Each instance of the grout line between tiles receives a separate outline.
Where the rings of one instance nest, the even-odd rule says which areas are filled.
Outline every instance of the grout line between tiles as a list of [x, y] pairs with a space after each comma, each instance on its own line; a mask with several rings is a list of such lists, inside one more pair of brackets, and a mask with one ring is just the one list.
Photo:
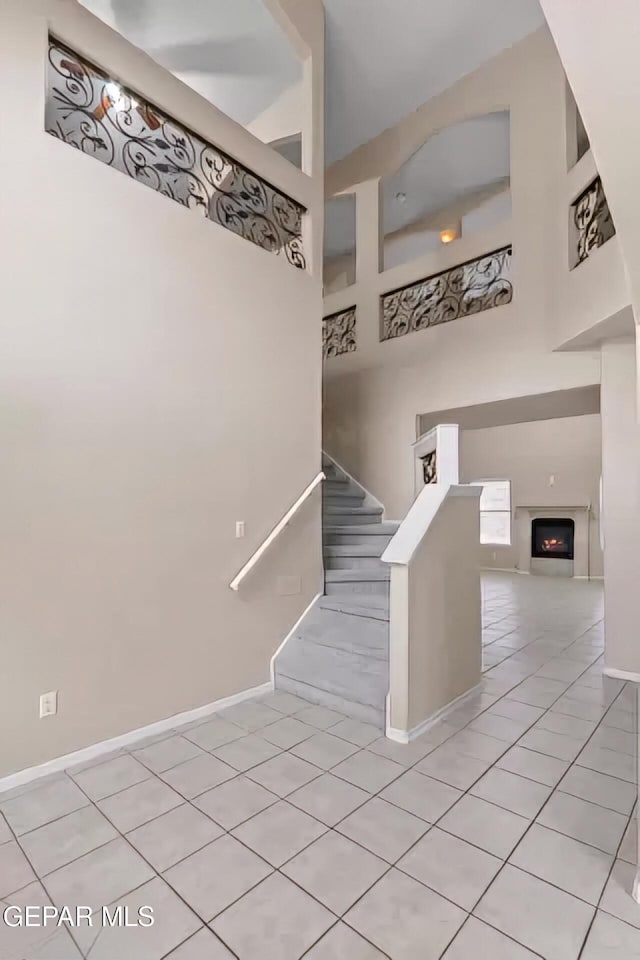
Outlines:
[[[387, 865], [387, 869], [364, 891], [356, 901], [348, 907], [346, 913], [353, 908], [353, 906], [361, 900], [373, 886], [382, 880], [391, 870], [396, 869], [400, 870], [402, 869], [397, 867], [398, 862], [418, 843], [426, 836], [433, 826], [438, 825], [443, 818], [448, 814], [449, 810], [453, 808], [461, 799], [471, 793], [471, 791], [478, 781], [484, 777], [486, 773], [495, 768], [498, 769], [497, 765], [501, 758], [515, 746], [519, 744], [519, 740], [543, 717], [552, 710], [559, 698], [565, 696], [570, 699], [570, 695], [568, 692], [575, 684], [580, 685], [577, 681], [590, 671], [592, 671], [595, 664], [600, 658], [599, 656], [589, 663], [584, 662], [584, 668], [577, 678], [568, 684], [563, 692], [559, 694], [557, 698], [548, 706], [536, 708], [543, 711], [538, 718], [534, 719], [531, 724], [527, 727], [516, 741], [509, 742], [507, 741], [499, 741], [504, 744], [504, 750], [496, 759], [492, 761], [483, 773], [472, 782], [467, 788], [467, 789], [461, 792], [459, 797], [451, 807], [442, 814], [439, 818], [432, 822], [424, 820], [425, 819], [409, 811], [405, 811], [404, 808], [385, 798], [380, 797], [380, 794], [391, 784], [395, 782], [406, 773], [412, 770], [428, 756], [441, 746], [447, 743], [459, 733], [463, 730], [468, 730], [471, 724], [490, 710], [500, 701], [506, 699], [511, 699], [509, 695], [514, 689], [526, 680], [532, 677], [536, 676], [536, 670], [541, 670], [544, 664], [535, 668], [530, 674], [524, 675], [512, 686], [500, 693], [500, 695], [494, 698], [490, 704], [474, 716], [465, 721], [465, 723], [459, 728], [456, 723], [456, 728], [440, 743], [434, 745], [423, 755], [407, 766], [398, 764], [399, 769], [397, 775], [392, 778], [393, 779], [384, 784], [375, 792], [370, 792], [366, 789], [367, 797], [357, 807], [347, 813], [347, 814], [334, 824], [330, 826], [325, 824], [316, 817], [311, 817], [314, 819], [322, 826], [324, 831], [322, 837], [326, 836], [329, 831], [335, 831], [339, 836], [343, 836], [337, 828], [349, 817], [353, 815], [373, 798], [378, 798], [404, 812], [411, 816], [416, 817], [425, 824], [426, 828], [423, 834], [410, 846], [391, 864], [383, 858], [379, 858]], [[510, 857], [519, 844], [524, 838], [533, 825], [537, 820], [547, 804], [557, 791], [564, 793], [566, 793], [559, 788], [562, 780], [568, 771], [575, 765], [580, 766], [575, 758], [573, 762], [567, 761], [558, 761], [568, 765], [567, 770], [563, 776], [555, 785], [551, 786], [549, 795], [545, 801], [541, 806], [536, 817], [531, 818], [529, 825], [518, 842], [511, 851], [508, 856]], [[344, 737], [340, 737], [340, 734], [332, 733], [331, 731], [331, 727], [328, 728], [314, 728], [313, 732], [307, 739], [318, 734], [327, 733], [333, 736], [336, 736], [348, 743], [349, 743], [359, 752], [365, 751], [372, 756], [395, 762], [390, 758], [383, 755], [377, 754], [373, 750], [369, 749], [372, 746], [372, 742], [363, 747], [361, 744], [356, 744]], [[205, 811], [200, 811], [198, 807], [196, 807], [194, 802], [197, 798], [197, 796], [201, 796], [210, 790], [222, 785], [224, 784], [214, 784], [213, 786], [208, 788], [200, 794], [195, 797], [190, 798], [184, 797], [185, 801], [191, 805], [193, 809], [199, 810], [199, 812], [206, 816], [224, 831], [221, 836], [229, 835], [233, 837], [237, 842], [241, 843], [243, 842], [233, 835], [232, 830], [234, 830], [242, 824], [236, 824], [231, 830], [227, 830], [217, 823], [214, 818], [205, 813]], [[584, 749], [591, 740], [595, 733], [600, 730], [605, 718], [621, 696], [625, 688], [623, 687], [619, 692], [611, 703], [607, 707], [601, 715], [599, 720], [595, 721], [596, 725], [589, 737], [585, 742], [580, 752]], [[325, 774], [329, 774], [336, 777], [349, 784], [361, 788], [358, 784], [352, 784], [352, 782], [343, 777], [341, 777], [339, 773], [334, 772], [336, 766], [338, 766], [344, 761], [340, 760], [333, 768], [323, 769], [318, 768], [317, 776], [312, 779], [309, 783], [313, 782], [321, 776]], [[227, 764], [232, 771], [232, 775], [228, 781], [222, 781], [228, 783], [240, 777], [246, 777], [253, 782], [260, 782], [258, 781], [253, 781], [250, 775], [251, 770], [256, 770], [254, 769], [262, 764], [257, 764], [253, 767], [251, 767], [244, 771], [239, 771]], [[294, 794], [305, 785], [300, 786], [288, 793], [283, 797], [273, 794], [274, 798], [273, 802], [274, 804], [281, 800], [286, 803], [298, 812], [300, 808], [295, 807], [290, 801], [291, 796]], [[495, 877], [487, 886], [473, 908], [474, 911], [478, 904], [489, 888], [501, 872], [508, 861], [508, 857], [504, 859], [498, 858], [503, 860], [502, 864]], [[280, 872], [281, 868], [286, 866], [287, 863], [289, 863], [304, 850], [321, 838], [315, 838], [313, 840], [281, 865], [275, 872]], [[508, 661], [513, 656], [517, 653], [523, 653], [526, 647], [530, 646], [531, 643], [535, 643], [540, 638], [536, 638], [518, 650], [514, 650], [512, 654], [504, 659], [501, 663]], [[160, 782], [165, 783], [161, 775], [152, 770], [136, 757], [135, 759], [139, 762], [149, 771], [150, 775], [156, 778]], [[463, 923], [452, 939], [453, 940], [458, 934], [464, 925], [464, 924], [468, 922], [468, 916], [473, 915], [473, 911], [468, 911], [464, 908], [460, 908], [459, 904], [455, 904], [458, 909], [462, 909], [467, 915]], [[272, 745], [278, 748], [279, 752], [271, 759], [275, 759], [275, 757], [280, 756], [284, 753], [290, 753], [293, 747], [285, 749], [276, 745]], [[370, 851], [367, 847], [355, 840], [349, 837], [345, 838], [365, 850], [371, 854], [374, 851]], [[550, 656], [546, 662], [550, 662], [555, 659], [562, 658], [562, 650], [557, 650], [559, 651]], [[264, 727], [259, 729], [245, 732], [244, 736], [255, 735], [260, 736]], [[586, 627], [583, 633], [577, 638], [571, 642], [568, 646], [571, 646], [579, 641], [579, 637], [589, 632], [589, 630], [593, 629], [593, 625], [590, 627]], [[438, 782], [441, 782], [451, 787], [452, 785], [443, 780], [444, 781], [438, 781], [438, 778], [433, 776], [430, 774], [419, 774], [422, 776], [429, 777]], [[128, 841], [126, 833], [124, 834], [116, 827], [117, 834], [121, 837], [132, 847], [132, 844]], [[485, 800], [485, 798], [480, 798], [500, 809], [507, 810], [507, 808], [501, 806], [501, 805], [490, 800]], [[315, 897], [298, 884], [294, 884], [297, 886], [308, 896], [320, 903]], [[414, 877], [410, 878], [415, 882], [420, 883], [424, 888], [431, 889], [428, 885]], [[133, 751], [140, 748], [133, 744], [125, 754], [133, 755]], [[169, 736], [183, 735], [179, 728], [170, 732]], [[488, 670], [485, 678], [489, 681], [493, 680], [498, 683], [498, 678], [492, 678]], [[154, 876], [159, 876], [163, 879], [165, 879], [158, 871], [149, 864], [153, 872]], [[281, 719], [285, 719], [288, 715], [295, 718], [293, 714], [283, 714], [281, 718], [280, 716], [278, 720], [274, 720], [273, 723], [277, 723]], [[216, 757], [212, 750], [204, 750], [204, 752], [213, 756], [221, 762], [224, 763], [220, 758]], [[535, 878], [547, 884], [548, 886], [555, 887], [555, 889], [562, 889], [540, 878]], [[610, 809], [591, 801], [587, 801], [595, 807], [599, 807], [601, 809]], [[99, 810], [100, 809], [97, 805], [97, 802], [92, 801], [91, 798], [87, 798], [90, 804]], [[149, 821], [146, 822], [149, 823], [158, 818], [166, 815], [167, 811], [164, 812], [153, 818]], [[449, 902], [453, 903], [455, 902], [448, 899], [450, 898], [445, 897], [437, 891], [434, 891], [436, 894]], [[236, 903], [251, 891], [247, 890], [236, 900], [232, 902]], [[259, 813], [253, 815], [242, 822], [244, 823], [248, 822], [256, 816], [260, 815], [261, 811], [257, 812]], [[518, 943], [518, 941], [501, 931], [502, 935], [513, 941], [514, 943]], [[35, 870], [34, 872], [39, 881], [43, 886], [46, 892], [46, 888], [41, 877], [38, 876]], [[187, 904], [191, 912], [201, 920], [202, 920], [194, 909]], [[271, 872], [267, 875], [272, 877], [274, 870], [272, 865], [267, 863], [267, 864]], [[541, 752], [540, 750], [530, 751], [536, 753], [542, 756], [551, 756]], [[186, 760], [172, 767], [166, 769], [168, 770], [175, 769], [177, 766], [190, 761]], [[492, 736], [489, 734], [485, 734], [480, 731], [472, 731], [481, 736]], [[619, 851], [622, 842], [625, 836], [624, 831], [617, 849]], [[302, 707], [301, 710], [297, 711], [298, 713], [315, 705], [310, 704], [306, 707]], [[342, 722], [342, 718], [334, 722], [333, 726], [335, 726]], [[234, 904], [229, 904], [219, 913], [222, 913]], [[541, 680], [549, 679], [553, 681], [557, 680], [557, 678], [550, 678], [540, 677]], [[254, 855], [264, 859], [254, 850], [250, 850]], [[523, 777], [525, 779], [531, 779], [522, 774], [514, 774], [514, 775]], [[146, 861], [145, 857], [141, 855], [139, 851], [135, 850], [138, 856], [142, 856], [142, 859]], [[621, 778], [611, 777], [622, 782], [628, 782]], [[172, 787], [179, 796], [183, 797], [183, 795], [179, 791]], [[633, 812], [627, 819], [627, 826], [633, 815]], [[192, 851], [194, 852], [187, 855], [186, 859], [199, 851]], [[476, 846], [476, 845], [466, 840], [463, 841], [470, 844], [470, 846]], [[186, 903], [180, 895], [175, 891], [178, 897]], [[116, 794], [112, 794], [109, 796], [114, 796], [123, 791], [117, 791]], [[225, 744], [223, 744], [213, 749], [219, 749]], [[359, 936], [363, 936], [360, 931], [356, 931]], [[307, 949], [306, 953], [312, 949], [313, 945]], [[69, 775], [70, 782], [76, 782], [70, 777]], [[551, 757], [551, 759], [559, 760], [557, 757]], [[198, 849], [201, 849], [209, 844], [204, 844], [204, 845]], [[290, 878], [288, 878], [290, 882], [296, 883]], [[328, 909], [325, 904], [321, 905], [326, 909]], [[564, 680], [558, 681], [556, 681], [564, 684]], [[594, 908], [594, 917], [596, 914], [596, 908]], [[261, 763], [268, 763], [269, 759], [265, 761]], [[514, 865], [513, 866], [517, 869], [522, 869]], [[265, 789], [263, 784], [258, 784]], [[522, 870], [525, 874], [529, 871]], [[553, 709], [553, 712], [561, 712]], [[523, 746], [522, 749], [530, 749]], [[272, 791], [268, 789], [268, 793], [272, 793]], [[16, 837], [12, 830], [12, 836]], [[612, 863], [615, 864], [615, 856]], [[249, 889], [255, 889], [255, 885]], [[207, 924], [213, 922], [207, 920]], [[446, 945], [445, 952], [448, 947], [450, 945]], [[617, 753], [617, 751], [610, 751], [613, 753]], [[613, 776], [610, 774], [606, 774], [606, 776]], [[483, 848], [479, 847], [477, 849], [483, 850]], [[330, 912], [337, 916], [332, 910]], [[340, 922], [338, 917], [336, 923]], [[530, 950], [529, 946], [524, 948]], [[514, 811], [507, 811], [514, 814]], [[577, 665], [581, 661], [576, 661]], [[162, 771], [162, 773], [166, 773], [168, 771]], [[79, 785], [76, 784], [80, 790], [81, 789]], [[443, 829], [440, 825], [438, 829]], [[379, 950], [381, 948], [377, 947], [375, 948]], [[514, 815], [521, 816], [520, 814], [516, 814]], [[240, 737], [236, 739], [244, 739]], [[498, 740], [500, 738], [492, 738]], [[356, 752], [353, 756], [357, 756]], [[112, 760], [116, 758], [108, 758]], [[473, 760], [477, 758], [469, 758]], [[172, 808], [176, 810], [180, 808]], [[515, 702], [523, 702], [521, 701], [514, 701]], [[554, 733], [554, 730], [549, 732]], [[295, 753], [290, 755], [295, 756]], [[304, 762], [309, 763], [309, 760]], [[308, 816], [305, 811], [302, 811]], [[513, 630], [517, 629], [515, 626]], [[508, 720], [511, 718], [504, 718]], [[527, 816], [525, 819], [529, 820]], [[137, 829], [137, 825], [136, 827], [132, 829]], [[559, 833], [561, 831], [554, 831]], [[216, 841], [209, 841], [210, 843]], [[573, 894], [566, 894], [571, 896]], [[87, 853], [82, 856], [88, 855]], [[508, 619], [506, 617], [502, 619]], [[495, 715], [499, 717], [499, 714]], [[563, 734], [559, 735], [563, 737]], [[607, 747], [602, 749], [608, 749]], [[193, 757], [188, 759], [194, 759]], [[486, 762], [485, 760], [480, 762]], [[314, 766], [316, 765], [312, 764], [310, 765]], [[145, 782], [144, 780], [139, 782]], [[100, 799], [106, 799], [105, 797]], [[79, 809], [85, 809], [84, 807]], [[614, 811], [618, 813], [620, 811]], [[56, 818], [61, 820], [62, 818]], [[38, 827], [33, 829], [39, 829]], [[456, 839], [462, 839], [461, 837]], [[584, 842], [583, 840], [578, 842]], [[104, 847], [104, 844], [100, 845]], [[244, 844], [242, 845], [246, 846], [248, 845]], [[246, 848], [250, 849], [252, 848], [248, 847]], [[379, 855], [375, 854], [373, 855], [377, 856]], [[81, 859], [80, 857], [75, 859]], [[576, 899], [580, 899], [578, 896]], [[219, 914], [215, 915], [219, 917]], [[491, 924], [487, 925], [491, 927]], [[191, 939], [191, 936], [187, 939]], [[549, 787], [548, 783], [546, 786]], [[68, 814], [62, 815], [67, 816]], [[43, 824], [42, 826], [48, 825]], [[562, 649], [567, 649], [566, 647]], [[487, 851], [482, 851], [486, 853]], [[259, 881], [260, 883], [264, 881]], [[366, 937], [364, 937], [365, 941]], [[534, 782], [538, 781], [531, 781]]]

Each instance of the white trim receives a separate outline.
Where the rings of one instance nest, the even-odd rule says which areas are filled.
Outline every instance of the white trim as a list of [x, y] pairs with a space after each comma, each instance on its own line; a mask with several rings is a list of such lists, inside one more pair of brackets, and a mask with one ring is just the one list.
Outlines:
[[410, 661], [409, 660], [409, 570], [407, 566], [393, 565], [390, 571], [389, 602], [389, 689], [385, 711], [385, 729], [391, 725], [391, 717], [405, 727], [408, 726]]
[[456, 698], [416, 726], [409, 731], [405, 731], [390, 727], [386, 728], [386, 737], [395, 742], [406, 745], [416, 739], [427, 731], [439, 721], [443, 719], [456, 708], [473, 695], [479, 692], [482, 687], [482, 681], [468, 691]]
[[0, 793], [23, 785], [40, 778], [78, 764], [87, 762], [139, 740], [162, 733], [175, 727], [204, 718], [213, 713], [255, 697], [267, 695], [273, 688], [272, 682], [268, 681], [258, 686], [251, 688], [191, 710], [183, 712], [107, 740], [99, 742], [71, 753], [23, 770], [0, 779]]
[[629, 682], [640, 683], [640, 673], [628, 671], [606, 666], [603, 669], [603, 674], [608, 677]]
[[[517, 573], [521, 575], [529, 575], [530, 571], [523, 571], [516, 568], [501, 568], [483, 566], [479, 567], [482, 571], [493, 572]], [[590, 581], [595, 580], [604, 580], [604, 576], [594, 575], [579, 575], [569, 579]]]
[[382, 508], [383, 512], [382, 516], [385, 520], [384, 504], [368, 490], [325, 450], [323, 448], [322, 455], [334, 466], [342, 473], [354, 484], [365, 493], [366, 501], [367, 505], [374, 506]]
[[270, 663], [270, 674], [272, 687], [275, 687], [275, 676], [274, 672], [275, 666], [275, 660], [298, 627], [302, 621], [307, 615], [318, 600], [324, 593], [318, 592], [302, 613], [289, 632], [282, 641], [271, 658]]
[[481, 488], [470, 485], [436, 483], [424, 485], [421, 491], [383, 553], [381, 557], [382, 562], [408, 566], [438, 512], [448, 497], [468, 497], [480, 500]]
[[[484, 493], [484, 488], [490, 484], [507, 484], [508, 488], [508, 507], [501, 509], [482, 509], [482, 496], [480, 503], [480, 542], [482, 547], [510, 547], [514, 546], [514, 532], [515, 512], [512, 508], [512, 481], [504, 477], [487, 477], [476, 480], [470, 481], [470, 485], [481, 486]], [[508, 514], [508, 540], [496, 541], [482, 539], [483, 528], [482, 527], [482, 520], [483, 514]]]
[[297, 511], [312, 492], [325, 478], [324, 472], [320, 471], [272, 530], [267, 537], [241, 569], [229, 585], [232, 590], [237, 591], [241, 582], [292, 518]]

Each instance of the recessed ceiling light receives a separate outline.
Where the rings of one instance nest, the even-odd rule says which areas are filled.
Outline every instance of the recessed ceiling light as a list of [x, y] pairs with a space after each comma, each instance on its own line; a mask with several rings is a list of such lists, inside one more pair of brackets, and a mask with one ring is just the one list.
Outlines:
[[440, 239], [443, 244], [449, 243], [453, 241], [457, 238], [457, 230], [450, 228], [441, 231], [440, 235]]

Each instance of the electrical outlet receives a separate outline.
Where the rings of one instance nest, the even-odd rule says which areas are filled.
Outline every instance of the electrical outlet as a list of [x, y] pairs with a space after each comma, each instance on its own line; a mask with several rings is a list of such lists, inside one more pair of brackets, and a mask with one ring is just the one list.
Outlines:
[[48, 716], [55, 715], [57, 712], [57, 691], [51, 691], [40, 696], [40, 719], [44, 718]]
[[245, 535], [245, 521], [236, 521], [236, 538], [243, 538]]
[[299, 594], [301, 591], [301, 580], [300, 576], [279, 576], [277, 579], [277, 591], [280, 596], [285, 596]]

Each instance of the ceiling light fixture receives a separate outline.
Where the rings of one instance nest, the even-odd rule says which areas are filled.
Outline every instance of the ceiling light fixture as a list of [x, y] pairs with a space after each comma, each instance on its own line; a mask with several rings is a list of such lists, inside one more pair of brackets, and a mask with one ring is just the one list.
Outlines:
[[401, 205], [405, 205], [407, 197], [405, 193], [403, 192], [398, 192], [395, 197], [396, 201]]
[[451, 227], [440, 232], [440, 239], [442, 244], [447, 244], [453, 241], [457, 238], [457, 231]]

